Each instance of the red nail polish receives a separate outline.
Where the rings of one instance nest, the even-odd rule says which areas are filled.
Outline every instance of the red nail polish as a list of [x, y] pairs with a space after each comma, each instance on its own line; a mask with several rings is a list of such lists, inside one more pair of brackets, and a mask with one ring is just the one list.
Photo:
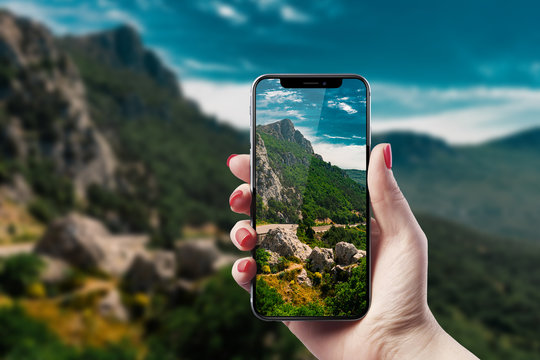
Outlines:
[[246, 229], [244, 228], [242, 228], [238, 230], [236, 234], [236, 239], [239, 245], [243, 247], [244, 247], [248, 244], [247, 243], [251, 238], [252, 237], [250, 232]]
[[240, 190], [236, 190], [235, 193], [234, 191], [230, 197], [229, 202], [230, 206], [232, 206], [232, 204], [236, 199], [240, 198], [243, 194], [244, 193]]
[[227, 166], [229, 167], [230, 160], [234, 157], [238, 155], [236, 154], [232, 154], [228, 157], [227, 162]]
[[251, 264], [250, 260], [247, 259], [241, 262], [237, 265], [237, 268], [239, 272], [247, 272], [249, 269]]
[[387, 168], [390, 169], [392, 168], [392, 156], [391, 145], [389, 144], [387, 144], [383, 151], [385, 163]]

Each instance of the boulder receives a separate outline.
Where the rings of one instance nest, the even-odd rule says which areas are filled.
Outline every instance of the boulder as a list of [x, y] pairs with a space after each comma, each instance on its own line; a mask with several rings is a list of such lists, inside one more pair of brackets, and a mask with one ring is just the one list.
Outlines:
[[137, 255], [146, 252], [144, 247], [149, 238], [144, 235], [124, 235], [118, 236], [110, 234], [100, 221], [77, 213], [72, 213], [65, 217], [57, 220], [49, 226], [44, 235], [37, 244], [34, 251], [39, 254], [62, 260], [73, 266], [88, 270], [100, 270], [110, 275], [119, 276], [123, 275], [129, 267]]
[[359, 250], [351, 243], [343, 242], [338, 242], [335, 247], [335, 258], [336, 264], [342, 265], [347, 266], [345, 265], [350, 265], [358, 262], [361, 258], [365, 256], [365, 251]]
[[267, 250], [268, 254], [269, 252], [270, 257], [267, 262], [268, 262], [269, 265], [274, 265], [278, 264], [280, 256], [276, 253], [272, 251]]
[[334, 264], [333, 254], [333, 250], [328, 248], [323, 248], [315, 247], [308, 258], [311, 262], [310, 267], [312, 271], [321, 272], [330, 269]]
[[303, 285], [310, 286], [310, 287], [312, 286], [312, 282], [310, 278], [309, 278], [305, 269], [303, 267], [302, 269], [296, 278], [298, 284]]
[[43, 282], [52, 284], [62, 282], [67, 277], [69, 273], [70, 267], [66, 262], [60, 259], [51, 257], [45, 255], [41, 255], [41, 259], [43, 260], [45, 265], [44, 270], [40, 274], [40, 278]]
[[217, 270], [222, 267], [232, 263], [239, 257], [225, 254], [218, 248], [214, 239], [194, 239], [192, 240], [184, 240], [176, 244], [175, 252], [180, 276], [190, 279], [194, 279], [213, 274]]
[[294, 256], [304, 261], [310, 256], [312, 250], [308, 245], [301, 242], [298, 238], [295, 230], [276, 228], [268, 231], [264, 237], [260, 242], [260, 246], [265, 249], [276, 253], [280, 256], [287, 257]]
[[98, 302], [97, 307], [99, 313], [103, 316], [108, 318], [112, 318], [119, 321], [124, 322], [128, 322], [129, 318], [128, 312], [124, 306], [121, 300], [121, 295], [117, 289], [112, 289]]
[[165, 288], [175, 278], [176, 272], [176, 260], [175, 255], [172, 251], [158, 250], [139, 254], [132, 263], [124, 278], [125, 283], [128, 289], [133, 292], [148, 292], [158, 288]]
[[38, 253], [48, 255], [55, 258], [59, 258], [64, 260], [75, 266], [83, 268], [98, 268], [106, 256], [106, 251], [101, 241], [101, 237], [110, 235], [103, 225], [97, 220], [80, 215], [81, 214], [72, 213], [66, 217], [57, 220], [52, 223], [37, 244], [34, 250]]

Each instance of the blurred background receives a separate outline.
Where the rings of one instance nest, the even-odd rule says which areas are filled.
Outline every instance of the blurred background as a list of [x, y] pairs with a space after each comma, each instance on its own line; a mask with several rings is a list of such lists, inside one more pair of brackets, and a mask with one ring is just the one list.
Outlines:
[[390, 142], [393, 148], [395, 174], [429, 239], [429, 303], [442, 327], [482, 359], [532, 359], [540, 354], [540, 238], [538, 228], [540, 196], [540, 31], [536, 17], [540, 9], [536, 2], [377, 2], [252, 0], [179, 2], [167, 0], [111, 1], [0, 1], [0, 308], [0, 359], [253, 359], [308, 359], [312, 357], [282, 324], [259, 322], [251, 313], [248, 294], [236, 287], [229, 273], [232, 261], [242, 255], [229, 244], [228, 229], [241, 217], [231, 213], [226, 201], [238, 183], [225, 166], [229, 153], [248, 153], [249, 85], [259, 74], [282, 72], [362, 73], [371, 83], [373, 143]]

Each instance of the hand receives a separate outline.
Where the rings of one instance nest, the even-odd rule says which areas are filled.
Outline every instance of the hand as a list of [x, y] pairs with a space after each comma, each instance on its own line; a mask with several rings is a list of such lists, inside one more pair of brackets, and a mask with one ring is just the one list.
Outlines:
[[[389, 144], [380, 144], [372, 150], [368, 172], [368, 187], [375, 219], [371, 219], [372, 283], [372, 295], [371, 306], [366, 316], [361, 320], [352, 322], [344, 321], [293, 321], [284, 323], [318, 359], [373, 359], [387, 358], [410, 359], [463, 359], [476, 357], [449, 336], [437, 323], [427, 304], [427, 240], [398, 186], [391, 169], [391, 148]], [[234, 191], [230, 198], [231, 209], [236, 212], [249, 215], [251, 199], [249, 172], [250, 160], [248, 154], [229, 157], [228, 164], [233, 174], [245, 182]], [[256, 234], [248, 219], [238, 222], [231, 231], [231, 240], [242, 251], [252, 250], [256, 243]], [[232, 274], [237, 283], [249, 292], [251, 281], [256, 273], [256, 264], [253, 258], [245, 258], [237, 261], [233, 266]]]

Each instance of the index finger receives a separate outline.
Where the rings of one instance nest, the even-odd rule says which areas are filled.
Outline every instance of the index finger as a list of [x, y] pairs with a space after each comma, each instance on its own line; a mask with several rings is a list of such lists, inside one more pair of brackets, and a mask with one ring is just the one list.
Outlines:
[[228, 160], [227, 163], [232, 173], [237, 177], [246, 183], [250, 183], [250, 159], [249, 155], [245, 154], [239, 155], [231, 155]]

